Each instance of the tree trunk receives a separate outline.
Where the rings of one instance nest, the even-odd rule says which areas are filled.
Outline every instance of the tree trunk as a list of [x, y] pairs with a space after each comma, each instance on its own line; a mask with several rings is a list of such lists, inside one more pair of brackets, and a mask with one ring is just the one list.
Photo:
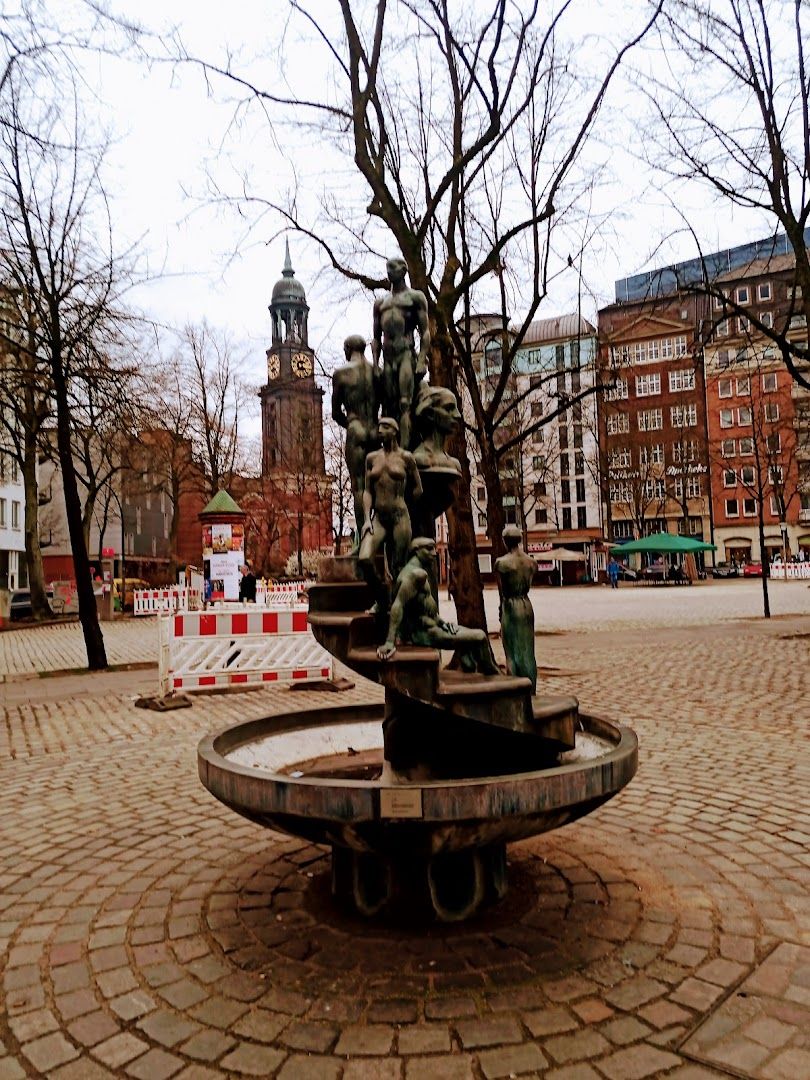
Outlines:
[[758, 523], [758, 529], [761, 557], [763, 601], [763, 613], [766, 620], [771, 617], [768, 582], [769, 576], [769, 564], [767, 552], [765, 545], [763, 507], [763, 501], [762, 492], [758, 501], [759, 510]]
[[53, 615], [45, 590], [44, 574], [39, 535], [38, 512], [39, 493], [37, 474], [37, 455], [36, 440], [30, 430], [26, 430], [24, 437], [23, 477], [25, 500], [25, 517], [24, 522], [25, 552], [31, 601], [32, 615], [39, 620], [49, 618]]
[[102, 670], [108, 666], [103, 636], [99, 624], [88, 555], [83, 526], [83, 517], [72, 453], [70, 434], [70, 410], [60, 348], [57, 341], [52, 346], [51, 364], [55, 395], [57, 419], [57, 444], [63, 483], [67, 524], [73, 558], [79, 608], [79, 616], [85, 642], [89, 670]]

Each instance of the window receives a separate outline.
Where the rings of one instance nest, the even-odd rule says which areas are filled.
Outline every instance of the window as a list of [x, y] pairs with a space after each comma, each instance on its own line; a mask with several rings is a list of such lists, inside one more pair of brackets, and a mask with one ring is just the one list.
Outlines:
[[629, 417], [627, 413], [615, 413], [608, 416], [606, 422], [607, 435], [612, 435], [629, 432], [630, 428], [629, 423]]
[[689, 368], [669, 372], [669, 388], [671, 392], [686, 390], [693, 390], [695, 387], [695, 372]]
[[0, 498], [0, 528], [6, 527], [7, 500], [3, 498]]
[[543, 405], [542, 401], [531, 401], [531, 416], [534, 418], [539, 418], [543, 416]]
[[779, 432], [777, 432], [766, 436], [766, 446], [769, 453], [777, 453], [781, 452], [781, 437]]
[[613, 387], [605, 391], [605, 400], [611, 401], [628, 398], [628, 381], [625, 379], [617, 378]]
[[750, 517], [756, 516], [757, 510], [757, 500], [754, 498], [745, 498], [743, 501], [743, 516]]
[[532, 444], [536, 446], [538, 445], [542, 445], [544, 440], [544, 434], [542, 428], [538, 428], [532, 433], [531, 440]]
[[609, 454], [609, 468], [630, 468], [632, 464], [632, 453], [630, 448], [624, 447], [620, 447], [611, 450]]
[[19, 482], [20, 476], [19, 465], [16, 457], [12, 456], [11, 463], [11, 482], [15, 484]]
[[673, 354], [672, 340], [669, 338], [661, 339], [661, 355], [662, 359], [671, 359]]
[[732, 396], [733, 392], [733, 386], [731, 378], [722, 378], [718, 380], [718, 396], [721, 398], [727, 398]]
[[771, 286], [769, 282], [758, 283], [757, 290], [757, 300], [766, 302], [771, 300]]
[[663, 427], [663, 417], [662, 408], [650, 410], [643, 410], [639, 412], [637, 418], [639, 431], [647, 431], [658, 430]]
[[165, 540], [169, 538], [169, 513], [164, 511], [163, 516], [163, 534]]
[[577, 529], [583, 529], [587, 528], [587, 509], [584, 505], [577, 507]]
[[545, 467], [545, 460], [543, 456], [539, 455], [532, 456], [532, 467], [536, 470], [543, 470]]
[[145, 508], [150, 511], [151, 508], [151, 493], [147, 491], [145, 494]]
[[567, 480], [561, 480], [561, 503], [570, 503], [570, 482]]
[[542, 525], [547, 524], [548, 518], [548, 513], [547, 509], [542, 508], [534, 509], [534, 523], [537, 525]]
[[659, 359], [660, 353], [660, 344], [658, 340], [648, 342], [647, 347], [647, 352], [649, 361], [654, 361]]
[[558, 433], [558, 443], [561, 450], [567, 449], [569, 444], [568, 435], [568, 428], [562, 424], [559, 426]]
[[562, 511], [562, 528], [569, 531], [572, 527], [572, 514], [570, 506], [565, 506]]
[[745, 316], [737, 316], [737, 327], [738, 333], [743, 334], [748, 332], [750, 328], [750, 323], [749, 319]]
[[764, 311], [760, 313], [760, 320], [763, 325], [767, 328], [773, 328], [774, 323], [773, 318], [773, 313], [770, 311]]
[[486, 499], [486, 488], [480, 485], [477, 489], [477, 493], [476, 497], [479, 502], [484, 502]]
[[762, 375], [763, 387], [763, 391], [767, 393], [774, 392], [777, 390], [777, 377], [776, 373], [767, 373]]
[[686, 494], [687, 498], [700, 498], [702, 493], [701, 482], [700, 477], [687, 477], [686, 486]]
[[798, 285], [794, 286], [789, 286], [787, 290], [787, 296], [788, 300], [802, 299], [802, 287]]
[[629, 539], [633, 539], [633, 525], [632, 521], [613, 521], [613, 536], [615, 540]]
[[748, 286], [739, 286], [736, 291], [736, 302], [739, 304], [748, 304], [750, 301], [750, 291]]
[[743, 484], [751, 487], [755, 481], [755, 472], [754, 467], [749, 465], [750, 466], [743, 466], [740, 471], [740, 479]]
[[661, 380], [660, 373], [655, 373], [647, 375], [637, 376], [635, 381], [636, 395], [639, 397], [655, 395], [661, 393]]
[[723, 296], [715, 295], [713, 299], [713, 306], [714, 310], [719, 311], [723, 309], [724, 304], [725, 292], [724, 292]]
[[744, 437], [739, 440], [739, 454], [745, 456], [750, 456], [754, 454], [753, 439], [750, 437]]
[[770, 497], [770, 512], [773, 517], [781, 518], [783, 516], [780, 511], [780, 503], [776, 496], [772, 495]]
[[529, 381], [529, 385], [532, 390], [541, 388], [543, 386], [544, 378], [542, 375], [531, 375]]
[[675, 357], [687, 356], [687, 342], [686, 337], [682, 335], [675, 338], [675, 351], [674, 353]]
[[20, 526], [20, 505], [19, 501], [12, 501], [11, 506], [11, 525], [12, 529], [19, 530]]
[[779, 404], [776, 402], [764, 402], [764, 416], [766, 421], [771, 422], [779, 421]]
[[697, 407], [695, 403], [691, 403], [687, 405], [671, 407], [671, 422], [674, 427], [682, 428], [685, 427], [693, 427], [697, 425]]
[[739, 504], [737, 499], [725, 499], [725, 512], [727, 517], [739, 517]]
[[783, 477], [783, 470], [781, 466], [773, 465], [768, 468], [768, 482], [771, 484], [781, 484]]
[[746, 376], [736, 379], [736, 395], [750, 395], [750, 378]]
[[665, 498], [665, 487], [664, 480], [659, 478], [650, 478], [645, 481], [644, 488], [644, 495], [647, 500], [651, 501], [655, 499], [662, 500]]
[[559, 371], [556, 376], [556, 387], [558, 395], [564, 395], [566, 392], [566, 376], [564, 371]]
[[631, 491], [628, 485], [614, 483], [609, 485], [609, 497], [611, 503], [629, 503], [631, 500]]
[[735, 487], [737, 482], [737, 475], [734, 469], [727, 469], [723, 471], [723, 483], [724, 487]]
[[658, 443], [650, 446], [640, 446], [639, 459], [641, 465], [658, 464], [663, 464], [664, 458], [664, 449], [663, 444]]
[[561, 476], [568, 476], [570, 473], [570, 459], [568, 454], [563, 454], [560, 458], [560, 472]]
[[752, 423], [752, 412], [750, 406], [744, 406], [737, 409], [737, 416], [738, 424], [742, 426], [750, 426]]
[[576, 494], [576, 500], [578, 503], [582, 503], [586, 501], [585, 486], [585, 480], [581, 478], [575, 480]]
[[576, 475], [580, 475], [584, 473], [585, 467], [584, 455], [581, 450], [574, 453], [574, 470]]
[[725, 319], [717, 323], [716, 330], [716, 335], [719, 337], [724, 337], [729, 335], [730, 331], [730, 319]]
[[560, 344], [555, 346], [555, 366], [557, 371], [563, 370], [565, 366], [564, 346]]
[[579, 369], [576, 369], [571, 372], [571, 382], [572, 392], [578, 392], [581, 388], [581, 375]]
[[141, 532], [141, 508], [136, 506], [136, 532], [139, 533]]
[[635, 363], [645, 363], [647, 356], [646, 343], [641, 342], [633, 344], [633, 358]]
[[479, 527], [486, 527], [487, 520], [485, 512], [478, 512], [478, 523]]
[[536, 481], [533, 486], [533, 492], [535, 497], [538, 498], [545, 497], [547, 492], [546, 483], [542, 481]]
[[581, 448], [583, 444], [583, 430], [582, 425], [574, 423], [573, 428], [573, 446], [576, 448]]
[[721, 453], [723, 457], [731, 457], [735, 455], [736, 449], [736, 441], [733, 439], [724, 439], [721, 443]]
[[734, 413], [733, 409], [720, 409], [720, 428], [727, 428], [734, 425]]
[[673, 461], [677, 463], [697, 461], [698, 457], [698, 447], [697, 442], [693, 440], [674, 443], [672, 448], [673, 452]]

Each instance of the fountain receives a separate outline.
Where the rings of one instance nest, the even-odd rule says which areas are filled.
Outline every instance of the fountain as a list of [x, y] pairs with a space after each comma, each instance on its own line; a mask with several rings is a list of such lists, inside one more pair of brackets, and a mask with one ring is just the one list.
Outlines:
[[[461, 466], [443, 447], [460, 418], [453, 393], [422, 381], [413, 399], [412, 414], [404, 421], [399, 386], [413, 384], [414, 332], [420, 333], [420, 360], [429, 344], [423, 295], [405, 286], [401, 260], [388, 261], [393, 291], [375, 305], [374, 366], [363, 360], [362, 338], [346, 339], [347, 365], [337, 374], [333, 410], [347, 432], [347, 457], [360, 519], [355, 554], [322, 560], [318, 582], [309, 590], [309, 622], [316, 639], [347, 667], [384, 687], [385, 704], [328, 706], [238, 724], [202, 740], [197, 751], [201, 781], [218, 799], [251, 821], [332, 847], [332, 896], [358, 914], [403, 919], [430, 917], [447, 922], [468, 918], [507, 893], [506, 844], [567, 824], [596, 809], [631, 780], [637, 768], [637, 740], [632, 730], [580, 712], [576, 698], [536, 694], [531, 603], [527, 597], [534, 566], [512, 531], [506, 538], [508, 554], [498, 561], [507, 674], [497, 667], [485, 632], [446, 624], [438, 615], [434, 522], [451, 503]], [[374, 422], [382, 435], [382, 448], [368, 452]], [[396, 442], [402, 428], [416, 444], [413, 453]], [[457, 664], [443, 669], [441, 649], [454, 650]]]

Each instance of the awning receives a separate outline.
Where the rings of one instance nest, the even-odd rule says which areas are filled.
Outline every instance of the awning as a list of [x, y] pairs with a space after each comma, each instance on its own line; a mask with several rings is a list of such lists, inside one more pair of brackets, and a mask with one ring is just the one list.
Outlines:
[[748, 538], [737, 538], [733, 537], [723, 540], [722, 542], [727, 549], [739, 549], [750, 548], [752, 545], [752, 540]]
[[542, 560], [547, 561], [551, 560], [556, 561], [575, 561], [582, 562], [587, 561], [587, 556], [583, 553], [560, 547], [556, 547], [541, 553]]
[[798, 537], [797, 542], [799, 546], [810, 547], [810, 535], [803, 535]]
[[662, 553], [682, 553], [712, 550], [716, 550], [715, 546], [696, 539], [666, 532], [658, 532], [637, 540], [626, 543], [614, 545], [611, 549], [612, 552], [621, 554], [632, 552]]

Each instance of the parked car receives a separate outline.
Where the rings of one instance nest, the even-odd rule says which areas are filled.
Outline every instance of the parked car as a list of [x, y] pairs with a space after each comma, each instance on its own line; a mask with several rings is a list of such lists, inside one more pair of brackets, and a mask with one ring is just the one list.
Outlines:
[[11, 596], [9, 617], [12, 621], [32, 616], [31, 597], [29, 589], [18, 589], [13, 591]]
[[739, 576], [739, 570], [736, 564], [725, 562], [720, 562], [709, 569], [713, 578], [735, 578]]
[[[150, 583], [142, 579], [126, 577], [126, 588], [124, 600], [124, 608], [132, 610], [134, 604], [134, 590], [147, 589], [151, 587]], [[122, 582], [121, 578], [115, 578], [113, 584], [113, 601], [116, 610], [120, 610], [120, 602]]]
[[743, 568], [743, 577], [762, 577], [762, 566], [761, 562], [748, 562]]

